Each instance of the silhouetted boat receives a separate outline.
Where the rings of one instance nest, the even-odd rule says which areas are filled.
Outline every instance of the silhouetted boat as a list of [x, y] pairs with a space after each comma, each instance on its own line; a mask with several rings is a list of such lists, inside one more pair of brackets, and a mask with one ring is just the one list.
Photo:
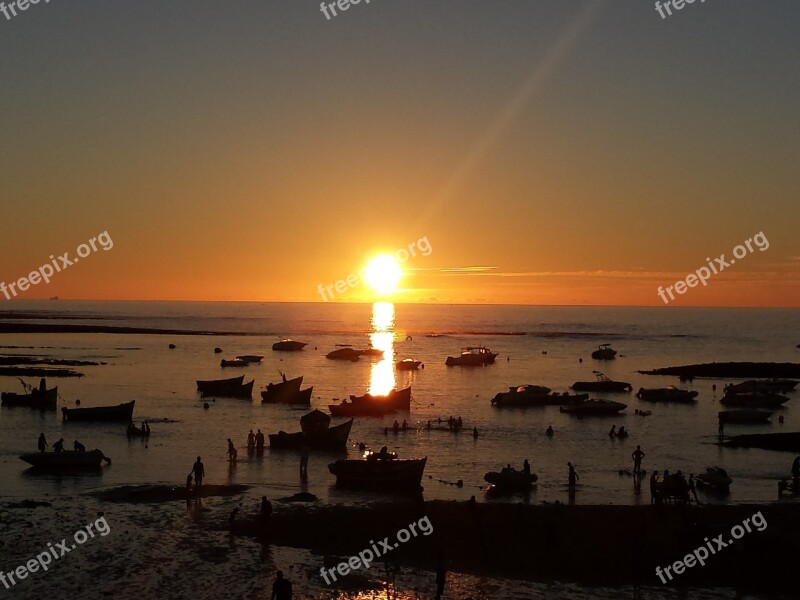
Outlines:
[[664, 388], [654, 388], [648, 389], [642, 388], [636, 393], [636, 397], [643, 401], [660, 402], [669, 402], [690, 403], [695, 402], [695, 398], [699, 395], [697, 391], [681, 389], [671, 386]]
[[711, 467], [706, 469], [705, 473], [699, 474], [696, 478], [698, 485], [707, 487], [717, 491], [723, 491], [727, 490], [732, 482], [732, 480], [725, 470], [725, 469], [717, 467]]
[[405, 371], [410, 371], [417, 370], [422, 366], [422, 362], [410, 358], [406, 358], [396, 363], [395, 366], [396, 370]]
[[236, 357], [238, 361], [241, 360], [248, 364], [255, 364], [259, 363], [263, 360], [264, 356], [254, 355], [241, 355]]
[[571, 389], [578, 391], [611, 392], [628, 392], [632, 390], [631, 384], [627, 382], [621, 382], [610, 380], [602, 373], [598, 371], [592, 371], [598, 380], [591, 382], [577, 382], [572, 385]]
[[269, 434], [270, 447], [278, 449], [300, 449], [306, 446], [312, 450], [329, 451], [336, 451], [345, 450], [353, 422], [352, 418], [346, 422], [330, 428], [330, 416], [318, 410], [316, 410], [301, 417], [301, 432], [289, 433], [281, 431], [277, 434]]
[[234, 383], [223, 385], [214, 386], [211, 390], [201, 392], [201, 396], [205, 398], [210, 396], [240, 398], [252, 398], [252, 392], [254, 385], [254, 380], [252, 380], [246, 384], [238, 383]]
[[482, 366], [494, 363], [498, 353], [491, 352], [489, 348], [481, 346], [479, 347], [469, 347], [463, 348], [459, 357], [447, 357], [446, 362], [446, 366]]
[[286, 339], [276, 343], [272, 345], [272, 351], [283, 351], [292, 352], [301, 351], [308, 344], [303, 342], [295, 341], [290, 339]]
[[280, 403], [285, 404], [304, 403], [299, 401], [297, 397], [300, 392], [300, 388], [303, 381], [303, 376], [300, 377], [282, 381], [278, 383], [269, 383], [266, 389], [261, 392], [262, 403]]
[[724, 390], [726, 394], [733, 393], [735, 394], [740, 393], [754, 392], [759, 393], [767, 393], [788, 392], [793, 390], [799, 382], [786, 379], [770, 379], [761, 381], [755, 380], [749, 380], [736, 384], [732, 384], [725, 386]]
[[720, 404], [726, 406], [752, 408], [762, 407], [765, 408], [777, 408], [789, 400], [789, 398], [778, 394], [754, 392], [748, 392], [746, 393], [728, 394], [720, 400]]
[[56, 470], [61, 469], [98, 469], [105, 458], [109, 465], [111, 461], [105, 457], [101, 450], [95, 449], [95, 450], [83, 452], [72, 451], [36, 453], [22, 454], [19, 458], [37, 468], [42, 469]]
[[383, 491], [419, 491], [427, 459], [411, 459], [399, 460], [394, 453], [382, 454], [368, 453], [366, 459], [360, 460], [340, 460], [328, 466], [330, 472], [337, 477], [337, 487], [350, 487]]
[[800, 452], [800, 432], [788, 432], [786, 433], [752, 434], [734, 436], [723, 443], [726, 447], [754, 448], [793, 452], [797, 453]]
[[329, 409], [332, 415], [349, 417], [356, 416], [381, 416], [397, 412], [406, 412], [410, 411], [411, 391], [411, 386], [401, 390], [394, 390], [386, 396], [366, 394], [358, 397], [351, 395], [349, 401], [344, 400], [339, 404], [330, 404]]
[[248, 365], [248, 362], [238, 358], [237, 359], [229, 360], [224, 359], [220, 362], [221, 367], [244, 367]]
[[197, 380], [197, 389], [201, 392], [208, 392], [212, 393], [217, 389], [224, 389], [233, 385], [243, 385], [244, 374], [240, 376], [228, 379], [214, 380]]
[[345, 347], [333, 351], [326, 354], [326, 358], [333, 360], [343, 360], [357, 362], [362, 354], [358, 351], [350, 347]]
[[761, 410], [741, 409], [743, 410], [719, 411], [718, 418], [724, 423], [751, 424], [768, 422], [773, 413], [771, 411]]
[[508, 392], [503, 392], [499, 393], [492, 399], [491, 403], [499, 408], [512, 408], [539, 407], [553, 405], [563, 406], [587, 400], [589, 394], [581, 394], [571, 395], [567, 393], [551, 393], [550, 388], [534, 385], [525, 385], [516, 387], [510, 387]]
[[55, 410], [57, 406], [58, 386], [48, 390], [42, 391], [38, 388], [31, 388], [30, 393], [21, 394], [10, 392], [3, 392], [0, 396], [0, 400], [5, 407], [27, 407], [42, 410]]
[[588, 400], [569, 405], [560, 407], [560, 412], [579, 416], [597, 416], [614, 415], [627, 408], [627, 405], [619, 402], [600, 399], [597, 400]]
[[503, 491], [524, 491], [530, 489], [538, 479], [537, 475], [532, 473], [527, 474], [523, 471], [518, 471], [512, 468], [507, 467], [498, 472], [487, 472], [484, 476], [484, 480], [492, 485], [497, 489]]
[[598, 349], [591, 353], [591, 358], [599, 360], [610, 360], [615, 358], [617, 351], [612, 349], [609, 344], [601, 344]]
[[359, 351], [360, 356], [365, 356], [379, 358], [384, 358], [384, 351], [379, 349], [373, 348], [363, 350]]
[[108, 406], [81, 408], [72, 408], [62, 407], [63, 421], [110, 421], [131, 422], [135, 403], [135, 400], [130, 402], [113, 406]]

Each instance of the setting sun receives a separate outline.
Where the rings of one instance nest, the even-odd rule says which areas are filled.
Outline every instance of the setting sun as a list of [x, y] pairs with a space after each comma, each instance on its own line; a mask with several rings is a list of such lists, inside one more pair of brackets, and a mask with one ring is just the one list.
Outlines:
[[368, 285], [378, 294], [383, 295], [391, 292], [396, 289], [402, 277], [403, 272], [398, 263], [391, 255], [380, 255], [371, 259], [367, 265], [365, 271], [365, 278]]

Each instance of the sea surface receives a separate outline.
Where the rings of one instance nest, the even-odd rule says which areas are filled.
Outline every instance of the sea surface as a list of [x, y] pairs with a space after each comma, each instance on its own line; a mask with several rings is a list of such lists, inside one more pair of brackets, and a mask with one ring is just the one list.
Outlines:
[[[296, 432], [305, 409], [261, 404], [258, 391], [285, 373], [289, 378], [304, 375], [304, 386], [314, 386], [312, 407], [324, 410], [335, 398], [412, 386], [412, 406], [408, 432], [385, 434], [395, 417], [355, 419], [348, 456], [359, 456], [358, 441], [375, 450], [385, 445], [403, 458], [428, 457], [423, 494], [428, 499], [468, 500], [474, 494], [479, 502], [567, 502], [567, 462], [571, 460], [581, 478], [575, 504], [649, 504], [646, 481], [638, 492], [631, 477], [618, 472], [632, 467], [631, 452], [640, 444], [645, 454], [643, 469], [697, 474], [712, 466], [723, 466], [734, 480], [729, 497], [699, 496], [703, 503], [761, 503], [777, 501], [777, 480], [788, 475], [794, 455], [778, 452], [724, 449], [717, 445], [717, 414], [724, 380], [699, 379], [683, 384], [674, 377], [640, 375], [637, 370], [714, 361], [799, 361], [800, 311], [785, 309], [725, 309], [413, 305], [138, 302], [13, 301], [0, 308], [0, 322], [99, 325], [233, 333], [241, 335], [2, 334], [0, 354], [98, 361], [106, 365], [76, 368], [86, 376], [48, 380], [59, 387], [59, 407], [108, 405], [136, 400], [134, 418], [151, 422], [150, 442], [127, 439], [124, 425], [62, 423], [60, 413], [0, 408], [0, 500], [85, 497], [88, 492], [125, 485], [160, 483], [182, 485], [197, 455], [203, 456], [207, 483], [239, 483], [254, 486], [246, 497], [253, 502], [262, 495], [274, 498], [308, 490], [326, 503], [368, 503], [376, 497], [336, 490], [327, 467], [337, 456], [311, 454], [307, 486], [300, 483], [298, 453], [266, 451], [262, 457], [248, 457], [244, 446], [248, 430]], [[629, 406], [619, 417], [578, 419], [560, 413], [557, 407], [500, 410], [489, 404], [494, 395], [513, 386], [536, 383], [563, 392], [576, 380], [593, 380], [593, 369], [633, 384], [633, 388], [678, 385], [699, 391], [696, 406], [643, 403], [630, 394], [592, 395], [622, 401]], [[35, 450], [40, 431], [52, 443], [62, 436], [69, 448], [76, 438], [88, 448], [100, 448], [114, 462], [99, 475], [65, 476], [33, 474], [17, 456]], [[483, 474], [510, 464], [519, 467], [527, 457], [540, 480], [531, 495], [500, 499], [485, 496]], [[217, 399], [205, 410], [194, 381], [241, 375], [257, 381], [253, 400]], [[726, 434], [800, 430], [800, 409], [795, 392], [785, 408], [775, 412], [771, 425], [726, 426]], [[457, 355], [462, 347], [484, 345], [499, 353], [496, 364], [479, 368], [446, 367], [444, 358]], [[353, 363], [327, 360], [324, 355], [339, 344], [384, 349], [386, 358]], [[264, 362], [241, 369], [219, 367], [220, 358], [240, 354], [264, 354]], [[462, 417], [464, 433], [422, 430], [426, 421]], [[285, 336], [309, 343], [300, 353], [273, 353], [270, 345]], [[620, 354], [614, 361], [594, 361], [589, 355], [600, 343], [611, 343]], [[426, 368], [413, 373], [395, 372], [393, 363], [408, 356], [424, 362]], [[503, 597], [541, 597], [502, 579], [494, 584], [510, 589]], [[575, 590], [562, 597], [615, 597], [616, 590], [590, 592]], [[239, 463], [231, 468], [225, 456], [229, 437], [239, 449]], [[624, 425], [631, 435], [625, 440], [609, 439], [608, 429]], [[0, 377], [2, 391], [21, 391], [14, 377]], [[696, 597], [732, 597], [728, 592], [703, 590]], [[634, 415], [635, 408], [653, 410], [648, 418]], [[129, 520], [145, 509], [136, 507], [124, 516]], [[550, 424], [556, 432], [551, 439], [543, 434]]]

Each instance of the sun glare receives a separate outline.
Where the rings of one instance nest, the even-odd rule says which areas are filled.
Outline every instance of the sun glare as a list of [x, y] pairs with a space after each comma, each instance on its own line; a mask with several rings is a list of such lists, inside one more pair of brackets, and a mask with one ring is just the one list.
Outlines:
[[390, 255], [380, 255], [371, 259], [367, 265], [365, 271], [365, 277], [368, 284], [374, 291], [380, 295], [388, 294], [396, 289], [402, 277], [403, 272], [397, 261]]

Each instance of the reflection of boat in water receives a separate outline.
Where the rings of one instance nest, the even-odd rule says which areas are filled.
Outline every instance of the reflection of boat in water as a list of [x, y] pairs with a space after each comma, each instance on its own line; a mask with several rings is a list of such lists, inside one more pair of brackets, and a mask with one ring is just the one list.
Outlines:
[[411, 386], [400, 390], [393, 390], [387, 395], [373, 395], [368, 393], [361, 396], [350, 396], [350, 401], [343, 400], [340, 404], [329, 404], [329, 410], [333, 416], [381, 416], [397, 412], [406, 412], [410, 411], [411, 391]]
[[459, 357], [447, 357], [446, 362], [446, 366], [482, 366], [494, 363], [498, 353], [491, 352], [489, 348], [482, 346], [477, 347], [469, 347], [463, 348]]
[[44, 410], [55, 410], [57, 406], [58, 386], [48, 390], [39, 388], [31, 388], [29, 393], [20, 394], [11, 392], [3, 392], [0, 396], [0, 400], [5, 407], [26, 407]]
[[717, 418], [724, 423], [746, 424], [767, 423], [773, 413], [770, 411], [764, 410], [742, 409], [740, 410], [720, 411]]
[[502, 392], [497, 394], [493, 399], [491, 403], [499, 408], [510, 407], [538, 407], [554, 405], [562, 406], [584, 401], [588, 399], [588, 394], [581, 394], [571, 395], [567, 393], [551, 393], [550, 388], [534, 385], [524, 385], [516, 387], [510, 387], [508, 392]]
[[628, 392], [632, 390], [631, 384], [627, 382], [620, 382], [611, 380], [602, 373], [598, 371], [593, 371], [596, 377], [596, 381], [592, 382], [576, 382], [570, 387], [576, 391], [612, 392]]
[[643, 401], [660, 402], [670, 402], [693, 403], [698, 395], [697, 391], [681, 389], [673, 386], [669, 386], [665, 388], [654, 388], [648, 389], [642, 388], [636, 393], [636, 397]]
[[353, 422], [352, 418], [346, 422], [330, 428], [331, 417], [317, 409], [300, 418], [301, 432], [289, 433], [281, 431], [277, 434], [269, 434], [270, 447], [278, 449], [300, 449], [306, 446], [312, 450], [333, 451], [345, 450], [347, 442]]
[[351, 361], [354, 362], [358, 361], [362, 353], [350, 347], [344, 347], [325, 354], [327, 358], [333, 360]]
[[259, 363], [263, 360], [264, 356], [254, 355], [241, 355], [236, 357], [238, 361], [241, 360], [248, 364], [255, 364]]
[[617, 351], [612, 349], [609, 344], [601, 344], [598, 349], [591, 353], [591, 358], [598, 360], [610, 360], [615, 358]]
[[99, 449], [86, 452], [71, 451], [22, 454], [19, 458], [24, 461], [39, 469], [47, 469], [51, 470], [66, 469], [98, 469], [104, 458], [109, 465], [111, 462]]
[[720, 400], [720, 404], [725, 406], [742, 407], [750, 408], [754, 407], [777, 408], [789, 400], [788, 397], [772, 393], [749, 392], [743, 393], [727, 394]]
[[560, 407], [560, 412], [579, 416], [596, 416], [615, 415], [626, 408], [627, 405], [619, 402], [601, 399], [596, 400], [587, 400], [569, 405]]
[[706, 472], [698, 475], [696, 478], [698, 486], [703, 486], [718, 491], [726, 491], [732, 482], [731, 478], [723, 468], [715, 467], [706, 468]]
[[108, 421], [131, 422], [135, 403], [135, 399], [134, 401], [113, 406], [90, 407], [84, 408], [62, 408], [63, 418], [64, 421]]
[[421, 491], [421, 482], [427, 459], [398, 459], [395, 453], [382, 452], [380, 453], [368, 453], [365, 459], [349, 460], [341, 460], [329, 464], [329, 471], [336, 476], [338, 487], [351, 487], [384, 491]]
[[738, 384], [732, 384], [725, 386], [724, 390], [726, 394], [732, 393], [755, 392], [765, 393], [788, 392], [793, 390], [799, 382], [786, 379], [770, 379], [765, 381], [750, 380], [742, 382]]
[[287, 380], [284, 376], [283, 381], [276, 383], [269, 383], [266, 388], [261, 393], [262, 403], [297, 404], [302, 404], [306, 405], [310, 404], [310, 397], [313, 387], [302, 391], [300, 390], [303, 380], [303, 376]]
[[248, 362], [238, 358], [230, 360], [222, 359], [219, 366], [223, 367], [243, 367], [248, 365]]
[[243, 383], [244, 375], [235, 378], [216, 380], [197, 380], [197, 390], [202, 393], [203, 392], [213, 393], [218, 389], [226, 389], [231, 386], [240, 385]]
[[295, 341], [290, 339], [286, 339], [279, 342], [274, 343], [271, 350], [276, 351], [281, 351], [294, 352], [301, 351], [308, 344], [303, 342]]
[[509, 467], [505, 467], [499, 472], [489, 472], [484, 475], [484, 480], [493, 485], [496, 489], [504, 491], [524, 491], [530, 489], [534, 483], [538, 480], [538, 475], [531, 473], [526, 473]]
[[221, 385], [215, 386], [212, 390], [200, 392], [202, 397], [218, 396], [219, 397], [246, 398], [251, 398], [254, 385], [254, 380], [252, 380], [246, 384], [238, 383], [234, 383], [226, 385]]
[[406, 358], [401, 361], [397, 362], [395, 365], [396, 370], [403, 371], [411, 371], [418, 370], [422, 366], [422, 362], [410, 358]]

